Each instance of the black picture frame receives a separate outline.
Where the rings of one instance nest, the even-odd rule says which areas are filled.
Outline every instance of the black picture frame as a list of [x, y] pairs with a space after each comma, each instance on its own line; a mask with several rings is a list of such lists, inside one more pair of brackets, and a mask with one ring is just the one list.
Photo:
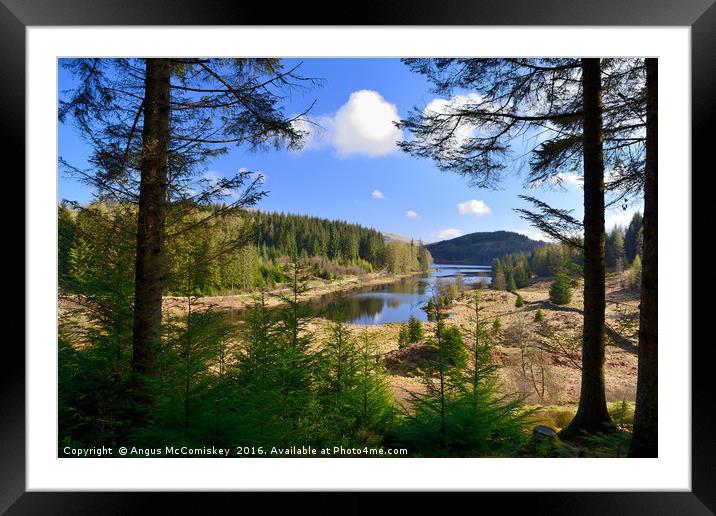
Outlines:
[[[0, 87], [4, 156], [19, 158], [14, 170], [24, 169], [25, 129], [25, 31], [28, 26], [76, 25], [341, 25], [462, 25], [691, 26], [692, 74], [692, 170], [700, 170], [699, 164], [713, 171], [712, 145], [707, 130], [715, 118], [716, 6], [713, 0], [605, 0], [596, 3], [583, 0], [553, 0], [545, 3], [532, 0], [508, 0], [497, 3], [480, 0], [455, 0], [448, 2], [424, 0], [368, 2], [354, 12], [336, 2], [332, 7], [313, 7], [305, 3], [281, 4], [231, 2], [223, 0], [192, 2], [185, 0], [0, 0], [0, 60], [3, 72]], [[709, 352], [709, 346], [692, 346], [692, 488], [691, 492], [479, 493], [481, 497], [505, 507], [524, 502], [534, 514], [712, 514], [716, 509], [716, 446]], [[23, 348], [6, 339], [0, 383], [0, 510], [12, 514], [130, 514], [159, 500], [164, 514], [179, 506], [185, 511], [200, 507], [206, 512], [214, 504], [231, 503], [232, 494], [215, 494], [192, 503], [182, 493], [51, 493], [25, 492], [25, 354]], [[401, 502], [404, 511], [424, 504], [419, 494]], [[351, 506], [369, 508], [371, 494], [362, 496]], [[316, 17], [318, 9], [327, 15], [320, 23]], [[689, 348], [690, 342], [672, 343]]]

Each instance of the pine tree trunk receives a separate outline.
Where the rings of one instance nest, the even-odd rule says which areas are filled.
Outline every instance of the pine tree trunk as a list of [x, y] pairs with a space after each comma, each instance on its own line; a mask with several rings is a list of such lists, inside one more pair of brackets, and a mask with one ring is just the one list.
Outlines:
[[171, 61], [167, 59], [146, 59], [144, 116], [138, 215], [136, 261], [132, 358], [133, 390], [141, 405], [151, 404], [151, 399], [144, 385], [146, 378], [158, 376], [157, 357], [161, 342], [162, 298], [165, 270], [164, 234], [168, 192], [167, 157], [169, 134], [169, 110]]
[[657, 138], [658, 98], [658, 59], [646, 59], [646, 98], [647, 102], [646, 143], [642, 261], [639, 338], [638, 357], [638, 374], [636, 404], [634, 423], [634, 432], [629, 455], [633, 457], [658, 457], [658, 413], [657, 381], [658, 371], [657, 297], [657, 188], [658, 156]]
[[573, 420], [562, 433], [568, 435], [578, 435], [584, 432], [590, 433], [603, 432], [612, 427], [606, 403], [604, 376], [605, 346], [605, 266], [604, 179], [600, 59], [596, 58], [584, 58], [582, 62], [583, 111], [584, 211], [584, 312], [581, 389], [579, 407]]

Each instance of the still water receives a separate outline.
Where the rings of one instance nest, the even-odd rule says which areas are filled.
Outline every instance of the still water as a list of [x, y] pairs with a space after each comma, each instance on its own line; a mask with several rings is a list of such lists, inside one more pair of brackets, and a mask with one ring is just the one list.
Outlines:
[[367, 324], [371, 325], [395, 322], [406, 322], [412, 315], [423, 321], [428, 320], [425, 311], [421, 309], [432, 295], [438, 281], [453, 282], [461, 275], [466, 287], [481, 282], [490, 284], [490, 266], [453, 265], [435, 264], [432, 271], [424, 275], [404, 278], [391, 283], [354, 290], [341, 296], [327, 295], [313, 301], [311, 306], [327, 319], [334, 320], [342, 314], [346, 321], [355, 324]]

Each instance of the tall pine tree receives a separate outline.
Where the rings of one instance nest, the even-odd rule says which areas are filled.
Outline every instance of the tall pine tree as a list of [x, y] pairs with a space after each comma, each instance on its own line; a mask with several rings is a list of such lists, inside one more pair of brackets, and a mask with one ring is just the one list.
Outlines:
[[[247, 174], [199, 185], [195, 178], [205, 170], [206, 161], [224, 152], [229, 144], [244, 144], [254, 148], [270, 145], [299, 146], [303, 135], [295, 122], [298, 117], [287, 117], [280, 106], [285, 90], [304, 79], [296, 74], [295, 69], [284, 71], [276, 59], [149, 58], [145, 59], [70, 59], [62, 62], [76, 76], [78, 85], [60, 105], [59, 120], [71, 119], [93, 147], [89, 171], [63, 162], [64, 166], [95, 187], [100, 198], [112, 198], [137, 204], [135, 280], [132, 364], [134, 397], [144, 406], [152, 403], [143, 382], [158, 377], [157, 354], [161, 346], [162, 301], [166, 271], [165, 242], [167, 237], [186, 228], [167, 228], [169, 212], [227, 196], [232, 190], [246, 186]], [[224, 212], [252, 205], [261, 195], [255, 180]]]

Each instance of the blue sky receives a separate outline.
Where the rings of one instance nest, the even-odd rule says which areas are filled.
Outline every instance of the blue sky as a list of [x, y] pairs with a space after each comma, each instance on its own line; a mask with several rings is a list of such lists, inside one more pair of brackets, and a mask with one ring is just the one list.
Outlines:
[[[514, 230], [535, 237], [539, 235], [512, 210], [527, 204], [516, 196], [526, 192], [560, 208], [573, 209], [576, 217], [582, 217], [582, 189], [572, 175], [563, 183], [567, 190], [525, 189], [518, 159], [507, 173], [499, 191], [470, 188], [466, 179], [452, 173], [439, 171], [430, 160], [414, 158], [398, 150], [393, 142], [402, 136], [392, 125], [392, 119], [406, 115], [413, 106], [423, 107], [437, 98], [422, 77], [413, 73], [397, 59], [344, 59], [291, 59], [284, 61], [287, 67], [301, 62], [301, 75], [324, 79], [323, 86], [298, 92], [285, 103], [287, 114], [300, 113], [315, 100], [310, 117], [324, 129], [315, 130], [302, 151], [270, 151], [253, 153], [236, 146], [209, 165], [206, 172], [210, 176], [231, 176], [242, 168], [265, 174], [267, 195], [257, 207], [263, 210], [307, 214], [353, 222], [377, 229], [431, 242], [477, 231]], [[89, 150], [70, 123], [58, 126], [58, 155], [76, 166], [83, 166]], [[86, 203], [93, 193], [74, 179], [60, 174], [58, 181], [58, 200], [67, 199]], [[607, 225], [629, 222], [633, 209], [625, 213], [617, 209], [606, 213]], [[72, 87], [72, 79], [66, 71], [59, 68], [59, 92]]]

